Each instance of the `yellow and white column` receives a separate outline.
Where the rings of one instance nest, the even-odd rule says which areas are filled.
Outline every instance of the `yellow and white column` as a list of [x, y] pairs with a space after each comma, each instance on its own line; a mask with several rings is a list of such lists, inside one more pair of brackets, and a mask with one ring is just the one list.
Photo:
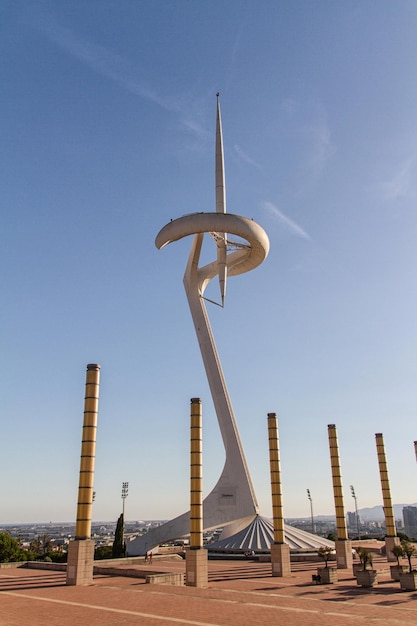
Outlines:
[[94, 542], [91, 538], [91, 528], [96, 440], [98, 409], [100, 373], [100, 366], [96, 364], [87, 365], [83, 429], [79, 481], [78, 498], [75, 540], [70, 542], [68, 552], [66, 585], [82, 585], [91, 584], [93, 577], [94, 551]]
[[348, 537], [344, 506], [340, 464], [338, 443], [336, 427], [333, 423], [328, 426], [328, 435], [332, 475], [334, 497], [336, 518], [337, 535], [337, 539], [335, 543], [337, 566], [340, 569], [346, 569], [352, 567], [352, 545]]
[[271, 546], [271, 554], [272, 576], [289, 576], [291, 573], [290, 556], [289, 546], [285, 542], [285, 535], [282, 491], [280, 457], [279, 450], [278, 423], [276, 413], [268, 413], [268, 434], [269, 444], [270, 466], [271, 489], [274, 532], [274, 542]]
[[202, 404], [200, 398], [191, 398], [191, 433], [190, 456], [190, 546], [186, 553], [186, 585], [196, 587], [207, 587], [208, 581], [208, 570], [207, 551], [203, 547], [203, 507], [202, 484]]
[[399, 544], [400, 540], [397, 536], [394, 513], [392, 504], [389, 480], [387, 464], [384, 444], [383, 433], [376, 433], [375, 435], [381, 485], [386, 529], [386, 533], [385, 544], [387, 560], [390, 561], [396, 561], [396, 557], [392, 552], [393, 547]]

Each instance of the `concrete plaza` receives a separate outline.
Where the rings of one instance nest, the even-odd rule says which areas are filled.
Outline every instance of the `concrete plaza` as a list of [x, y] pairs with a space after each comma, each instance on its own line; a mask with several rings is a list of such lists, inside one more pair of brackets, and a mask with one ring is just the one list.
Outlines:
[[[0, 626], [41, 626], [48, 625], [71, 626], [77, 625], [102, 626], [136, 624], [147, 626], [171, 626], [177, 624], [200, 626], [259, 626], [281, 624], [303, 626], [357, 626], [368, 622], [390, 626], [417, 625], [417, 592], [400, 591], [399, 583], [390, 580], [388, 562], [378, 556], [373, 564], [379, 572], [379, 585], [370, 589], [359, 588], [350, 571], [338, 570], [339, 581], [332, 585], [317, 585], [312, 583], [312, 576], [323, 563], [293, 563], [291, 577], [274, 579], [271, 575], [271, 564], [248, 561], [209, 561], [209, 587], [205, 589], [177, 586], [146, 584], [144, 579], [112, 575], [95, 575], [93, 585], [83, 587], [65, 586], [65, 572], [20, 568], [0, 569]], [[185, 572], [185, 561], [164, 561], [156, 558], [151, 565], [145, 565], [150, 571]]]

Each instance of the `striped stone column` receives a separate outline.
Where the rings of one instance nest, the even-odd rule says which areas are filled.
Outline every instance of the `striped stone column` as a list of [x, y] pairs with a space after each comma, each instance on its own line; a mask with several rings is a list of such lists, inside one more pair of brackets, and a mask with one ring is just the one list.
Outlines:
[[200, 398], [191, 398], [191, 433], [190, 456], [190, 545], [186, 552], [186, 585], [196, 587], [204, 588], [208, 586], [208, 558], [207, 551], [203, 546], [203, 506], [202, 483], [202, 404]]
[[278, 425], [276, 413], [268, 413], [268, 435], [269, 443], [270, 471], [273, 519], [274, 531], [274, 543], [279, 544], [283, 544], [285, 540], [282, 491], [280, 462], [278, 432]]
[[337, 536], [337, 540], [335, 544], [336, 551], [337, 567], [341, 569], [346, 569], [352, 566], [352, 555], [351, 542], [348, 538], [347, 527], [345, 515], [342, 484], [338, 442], [336, 427], [333, 423], [328, 426], [328, 436], [332, 474], [336, 518]]
[[200, 398], [191, 398], [191, 442], [190, 465], [190, 549], [196, 549], [201, 548], [203, 544], [203, 508], [202, 485], [202, 406]]
[[328, 426], [328, 433], [330, 454], [332, 474], [334, 497], [336, 515], [337, 535], [337, 539], [345, 540], [348, 538], [346, 520], [345, 516], [343, 495], [341, 473], [336, 425], [332, 424], [328, 425]]
[[79, 480], [78, 499], [75, 539], [87, 539], [91, 537], [91, 527], [93, 495], [96, 441], [100, 374], [100, 366], [96, 364], [87, 365], [85, 400], [84, 403], [84, 416]]
[[89, 364], [87, 367], [82, 440], [76, 525], [75, 540], [69, 542], [68, 551], [66, 585], [90, 585], [93, 580], [94, 554], [94, 542], [91, 538], [91, 529], [93, 494], [96, 438], [98, 410], [100, 366], [96, 364]]
[[278, 422], [276, 413], [268, 413], [268, 434], [269, 446], [271, 487], [273, 518], [274, 532], [274, 543], [271, 547], [271, 555], [272, 575], [281, 577], [290, 575], [291, 571], [289, 547], [285, 542], [285, 536], [281, 474], [279, 447], [278, 426]]
[[384, 512], [386, 528], [386, 552], [388, 561], [396, 561], [396, 557], [392, 553], [392, 548], [400, 542], [397, 534], [394, 513], [391, 496], [388, 470], [383, 435], [382, 433], [376, 433], [375, 436], [378, 460], [383, 501]]

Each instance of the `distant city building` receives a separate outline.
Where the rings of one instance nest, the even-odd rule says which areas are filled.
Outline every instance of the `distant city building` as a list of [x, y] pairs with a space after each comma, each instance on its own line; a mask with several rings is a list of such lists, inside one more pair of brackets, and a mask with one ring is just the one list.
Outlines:
[[350, 528], [356, 528], [357, 524], [356, 513], [354, 512], [347, 512], [347, 526]]
[[404, 528], [405, 534], [410, 538], [417, 538], [417, 507], [407, 506], [402, 509], [403, 514]]

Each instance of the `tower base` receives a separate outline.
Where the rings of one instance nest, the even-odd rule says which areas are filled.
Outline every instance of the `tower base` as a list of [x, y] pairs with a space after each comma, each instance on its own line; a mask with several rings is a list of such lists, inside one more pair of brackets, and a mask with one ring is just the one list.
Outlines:
[[291, 575], [290, 552], [288, 544], [271, 544], [271, 554], [272, 576], [283, 577]]
[[352, 569], [353, 558], [352, 555], [352, 544], [351, 540], [336, 540], [335, 543], [336, 555], [337, 569]]
[[84, 540], [75, 540], [70, 542], [68, 549], [67, 571], [66, 584], [69, 585], [87, 585], [92, 584], [93, 580], [94, 554], [94, 540], [88, 539]]
[[194, 587], [205, 588], [208, 586], [208, 554], [207, 550], [203, 548], [197, 549], [188, 548], [186, 551], [186, 585]]

